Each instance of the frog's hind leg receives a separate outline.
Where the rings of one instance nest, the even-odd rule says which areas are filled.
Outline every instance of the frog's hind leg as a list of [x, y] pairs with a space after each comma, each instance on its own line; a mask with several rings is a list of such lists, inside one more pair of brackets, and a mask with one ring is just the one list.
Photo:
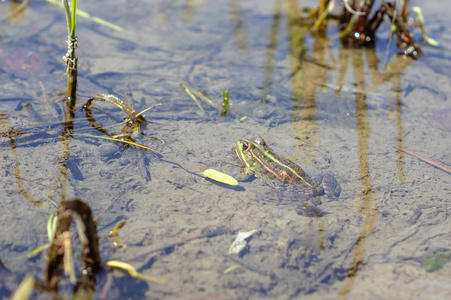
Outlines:
[[324, 194], [328, 196], [328, 198], [335, 198], [340, 196], [342, 190], [340, 185], [336, 179], [331, 175], [329, 174], [324, 174], [326, 175], [312, 176], [313, 180], [320, 186], [324, 189]]
[[296, 213], [299, 215], [309, 217], [322, 217], [324, 214], [320, 208], [318, 206], [314, 205], [308, 201], [306, 201], [298, 204], [295, 208]]
[[340, 185], [336, 179], [331, 175], [327, 174], [323, 176], [322, 180], [322, 184], [326, 195], [330, 198], [335, 198], [340, 196], [342, 189]]
[[290, 199], [287, 198], [286, 193], [279, 191], [274, 190], [270, 192], [263, 195], [261, 194], [259, 194], [259, 198], [260, 200], [273, 203], [277, 205], [286, 205], [290, 203], [291, 202]]

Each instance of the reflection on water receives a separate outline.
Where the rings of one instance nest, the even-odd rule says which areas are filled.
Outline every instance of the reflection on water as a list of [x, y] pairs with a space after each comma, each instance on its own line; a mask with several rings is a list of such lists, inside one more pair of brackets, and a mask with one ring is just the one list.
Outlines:
[[[397, 125], [397, 131], [398, 135], [397, 142], [398, 147], [403, 147], [403, 140], [404, 134], [402, 122], [401, 105], [402, 107], [401, 90], [401, 74], [394, 79], [396, 95], [396, 109], [394, 113], [396, 117], [395, 121]], [[398, 165], [399, 181], [401, 184], [404, 183], [404, 178], [405, 176], [403, 167], [404, 161], [403, 152], [399, 150], [398, 155], [398, 160], [397, 158]]]
[[[321, 80], [321, 76], [325, 70], [322, 70], [308, 61], [309, 57], [304, 40], [305, 36], [309, 36], [307, 26], [303, 26], [302, 22], [298, 13], [299, 9], [296, 1], [289, 1], [287, 8], [287, 20], [289, 27], [290, 54], [291, 80], [293, 99], [292, 121], [295, 126], [294, 133], [296, 137], [297, 146], [307, 163], [313, 156], [312, 150], [318, 147], [317, 124], [311, 121], [316, 119], [317, 108], [316, 107], [316, 79]], [[320, 37], [315, 39], [311, 56], [314, 59], [320, 58], [324, 59], [324, 40]], [[308, 137], [311, 147], [305, 147], [301, 142]], [[318, 60], [324, 62], [328, 60]]]
[[279, 37], [278, 39], [280, 26], [282, 9], [282, 1], [280, 0], [275, 1], [274, 11], [272, 17], [272, 22], [270, 28], [267, 47], [266, 48], [265, 58], [264, 79], [262, 93], [261, 98], [263, 103], [265, 102], [267, 95], [271, 89], [272, 85], [272, 79], [275, 62], [276, 46], [277, 48]]
[[247, 51], [247, 45], [246, 30], [244, 14], [241, 7], [241, 0], [230, 0], [230, 16], [232, 24], [233, 23], [235, 44], [238, 49], [243, 52]]
[[[16, 183], [18, 187], [19, 193], [27, 200], [31, 203], [38, 208], [41, 206], [41, 203], [33, 198], [29, 193], [27, 193], [21, 183], [20, 171], [19, 166], [19, 160], [16, 149], [15, 140], [13, 137], [10, 137], [10, 146], [14, 156], [15, 163], [15, 167], [14, 172], [16, 179]], [[7, 128], [8, 128], [8, 123], [6, 119], [5, 115], [2, 111], [0, 114], [1, 128], [3, 130]]]
[[[362, 191], [356, 194], [358, 215], [362, 217], [361, 231], [352, 250], [352, 259], [345, 279], [339, 293], [344, 300], [351, 290], [360, 267], [365, 260], [365, 249], [369, 238], [375, 227], [379, 213], [377, 204], [379, 200], [373, 191], [370, 161], [370, 151], [371, 131], [367, 108], [367, 91], [375, 90], [382, 85], [390, 83], [395, 96], [395, 109], [390, 109], [389, 113], [394, 115], [391, 121], [396, 122], [398, 147], [402, 147], [404, 134], [401, 111], [402, 105], [401, 87], [402, 73], [413, 61], [396, 55], [390, 62], [384, 62], [381, 72], [380, 64], [374, 49], [354, 50], [340, 49], [339, 54], [337, 83], [335, 88], [337, 97], [345, 81], [345, 77], [350, 65], [354, 73], [354, 85], [356, 126], [359, 166], [359, 176]], [[303, 162], [307, 162], [314, 157], [313, 150], [319, 148], [319, 131], [318, 122], [314, 122], [318, 114], [318, 108], [316, 100], [318, 93], [318, 87], [330, 85], [328, 73], [336, 72], [334, 67], [329, 68], [326, 64], [334, 54], [330, 46], [330, 41], [321, 34], [312, 36], [306, 32], [306, 26], [296, 12], [299, 11], [296, 1], [289, 1], [285, 6], [289, 35], [290, 51], [291, 87], [293, 98], [292, 116], [294, 133], [299, 150], [304, 157]], [[264, 96], [270, 90], [274, 51], [280, 24], [280, 1], [275, 1], [275, 6], [268, 44], [265, 67]], [[318, 249], [324, 249], [326, 234], [322, 220], [317, 218], [317, 223]], [[400, 150], [397, 158], [399, 183], [403, 184], [405, 176], [403, 155]], [[304, 43], [305, 37], [313, 37], [310, 54]], [[365, 82], [366, 74], [369, 70], [371, 77], [371, 81]], [[304, 139], [307, 139], [311, 147], [305, 147]]]
[[362, 217], [361, 233], [353, 250], [353, 258], [346, 278], [340, 291], [340, 295], [345, 298], [351, 289], [359, 268], [364, 261], [365, 257], [365, 247], [367, 243], [367, 239], [373, 231], [378, 215], [378, 209], [376, 205], [377, 199], [374, 198], [370, 173], [369, 152], [370, 128], [367, 114], [366, 95], [365, 93], [366, 89], [364, 78], [364, 63], [362, 51], [353, 51], [352, 56], [352, 66], [354, 70], [354, 77], [356, 88], [359, 92], [355, 92], [356, 100], [356, 116], [358, 140], [358, 151], [360, 176], [360, 180], [362, 191], [356, 195], [359, 201], [358, 208], [358, 212]]

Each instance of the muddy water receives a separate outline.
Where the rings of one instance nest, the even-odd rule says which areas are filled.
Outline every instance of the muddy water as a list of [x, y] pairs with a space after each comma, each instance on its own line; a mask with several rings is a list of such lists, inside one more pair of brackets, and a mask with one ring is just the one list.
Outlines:
[[[66, 146], [60, 140], [64, 110], [64, 66], [61, 58], [66, 52], [66, 32], [63, 11], [46, 3], [35, 1], [14, 19], [0, 22], [0, 109], [3, 113], [2, 128], [23, 127], [23, 136], [1, 139], [0, 257], [6, 266], [0, 270], [0, 297], [8, 298], [27, 273], [44, 282], [47, 258], [43, 255], [28, 259], [13, 260], [47, 241], [46, 221], [57, 208], [48, 198], [56, 203], [77, 197], [89, 203], [98, 221], [101, 258], [129, 262], [144, 274], [166, 280], [168, 284], [147, 283], [120, 273], [98, 273], [95, 297], [149, 299], [258, 299], [262, 298], [349, 299], [446, 299], [451, 297], [450, 264], [432, 273], [423, 269], [420, 262], [427, 249], [438, 246], [451, 248], [449, 211], [450, 203], [450, 175], [395, 148], [405, 148], [449, 168], [451, 159], [449, 85], [450, 53], [424, 46], [425, 56], [415, 61], [397, 56], [395, 45], [387, 45], [388, 25], [381, 28], [375, 50], [341, 50], [334, 23], [329, 26], [329, 39], [315, 38], [298, 26], [297, 12], [302, 7], [294, 1], [197, 1], [184, 3], [163, 1], [79, 3], [79, 8], [124, 28], [127, 32], [118, 32], [79, 17], [77, 23], [79, 74], [75, 135]], [[239, 138], [263, 137], [274, 150], [297, 161], [312, 173], [332, 173], [344, 189], [338, 200], [322, 199], [323, 218], [312, 218], [296, 215], [291, 194], [288, 201], [273, 201], [273, 188], [254, 178], [242, 178], [238, 158], [229, 150]], [[136, 140], [167, 155], [163, 156], [86, 135], [103, 136], [88, 124], [82, 105], [93, 95], [109, 92], [129, 102], [138, 112], [160, 102], [160, 106], [144, 114], [149, 121], [142, 129], [145, 134], [159, 137], [157, 141], [138, 135]], [[437, 0], [423, 8], [428, 33], [450, 49], [447, 12]], [[174, 161], [195, 172], [202, 167], [216, 168], [240, 179], [240, 186], [232, 188], [183, 171]], [[122, 122], [127, 115], [111, 104], [95, 103], [96, 122], [106, 126]], [[229, 256], [228, 249], [239, 231], [258, 230], [241, 256]], [[202, 102], [204, 114], [181, 85], [182, 81], [194, 90], [204, 90], [215, 106]], [[122, 219], [128, 221], [120, 232], [125, 248], [116, 249], [106, 234]], [[225, 117], [220, 117], [223, 90], [229, 90], [230, 109]], [[72, 285], [65, 278], [60, 285], [61, 294], [71, 295]], [[55, 160], [69, 149], [70, 157], [63, 165]], [[12, 4], [2, 2], [0, 13], [5, 16]], [[414, 37], [421, 39], [418, 28]], [[109, 130], [120, 131], [121, 125]]]

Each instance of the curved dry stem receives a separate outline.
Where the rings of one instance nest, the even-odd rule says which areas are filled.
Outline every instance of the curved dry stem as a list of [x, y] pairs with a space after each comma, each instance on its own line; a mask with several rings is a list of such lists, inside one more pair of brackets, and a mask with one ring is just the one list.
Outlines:
[[352, 8], [349, 3], [349, 0], [343, 0], [344, 5], [347, 11], [354, 15], [362, 16], [366, 15], [366, 13], [361, 11], [357, 11]]

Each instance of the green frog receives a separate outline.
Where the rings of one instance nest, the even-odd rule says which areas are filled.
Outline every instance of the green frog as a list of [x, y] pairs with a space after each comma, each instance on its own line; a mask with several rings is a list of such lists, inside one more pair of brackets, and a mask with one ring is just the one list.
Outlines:
[[[318, 196], [326, 195], [330, 198], [334, 198], [339, 196], [341, 192], [341, 186], [332, 175], [309, 176], [300, 166], [272, 150], [263, 139], [257, 138], [252, 142], [245, 139], [240, 139], [232, 149], [244, 163], [241, 169], [241, 174], [250, 175], [253, 173], [269, 185], [275, 187], [286, 184], [295, 186], [302, 192], [312, 198]], [[296, 211], [301, 214], [314, 215], [321, 215], [320, 210], [312, 205], [310, 201], [304, 201], [301, 207]]]

